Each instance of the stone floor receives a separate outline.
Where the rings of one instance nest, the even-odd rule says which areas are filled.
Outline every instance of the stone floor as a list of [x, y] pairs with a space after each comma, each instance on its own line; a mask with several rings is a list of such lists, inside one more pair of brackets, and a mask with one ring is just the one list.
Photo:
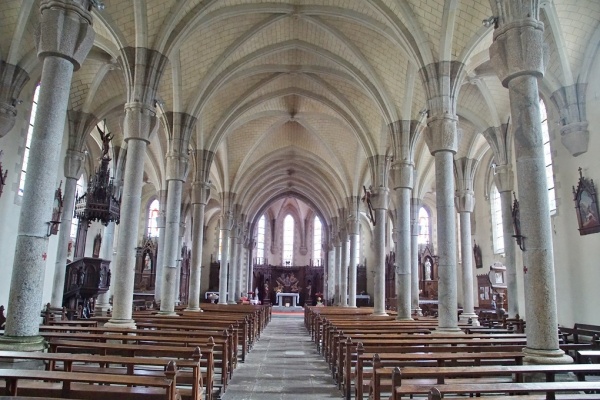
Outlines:
[[303, 323], [303, 314], [279, 315], [274, 314], [271, 321], [252, 350], [248, 355], [245, 363], [241, 363], [234, 372], [233, 377], [226, 393], [222, 396], [222, 400], [305, 400], [340, 399], [343, 395], [336, 387], [326, 363], [316, 350], [316, 346], [312, 343]]

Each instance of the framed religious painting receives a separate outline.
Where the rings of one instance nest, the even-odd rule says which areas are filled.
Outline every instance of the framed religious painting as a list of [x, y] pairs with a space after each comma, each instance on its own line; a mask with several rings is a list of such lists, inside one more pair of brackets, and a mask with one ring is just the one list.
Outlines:
[[582, 176], [582, 169], [579, 168], [580, 179], [577, 188], [573, 187], [574, 200], [580, 235], [585, 235], [600, 232], [600, 214], [599, 210], [596, 190], [592, 179], [588, 179]]

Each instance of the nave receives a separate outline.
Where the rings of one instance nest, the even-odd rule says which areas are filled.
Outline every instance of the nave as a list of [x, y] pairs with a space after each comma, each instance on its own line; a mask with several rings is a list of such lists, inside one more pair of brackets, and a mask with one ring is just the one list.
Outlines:
[[341, 395], [332, 378], [326, 362], [318, 353], [303, 324], [303, 314], [281, 314], [273, 313], [271, 321], [262, 334], [260, 339], [247, 357], [246, 361], [237, 368], [226, 393], [222, 396], [222, 400], [278, 400], [339, 399]]

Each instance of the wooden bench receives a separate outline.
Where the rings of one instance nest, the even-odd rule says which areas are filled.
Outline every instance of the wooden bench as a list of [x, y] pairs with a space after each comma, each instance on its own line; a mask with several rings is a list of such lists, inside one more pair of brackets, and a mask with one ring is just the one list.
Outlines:
[[[479, 396], [483, 394], [504, 394], [505, 396], [517, 394], [545, 393], [545, 399], [552, 400], [556, 399], [555, 392], [573, 392], [573, 394], [583, 391], [595, 391], [600, 390], [600, 382], [574, 381], [576, 382], [542, 382], [510, 383], [500, 383], [452, 384], [436, 385], [435, 388], [440, 392], [433, 395], [432, 399], [440, 399], [447, 394], [460, 395]], [[390, 400], [398, 400], [411, 397], [415, 395], [426, 395], [430, 394], [431, 385], [406, 384], [394, 387]]]
[[600, 336], [600, 326], [596, 325], [577, 323], [575, 323], [573, 328], [563, 327], [565, 326], [559, 326], [559, 333], [565, 343], [579, 343], [582, 341], [588, 341], [595, 336]]
[[[423, 366], [442, 367], [449, 363], [453, 365], [480, 365], [484, 364], [489, 365], [522, 365], [522, 361], [524, 356], [521, 351], [492, 351], [493, 345], [490, 350], [476, 353], [448, 352], [418, 353], [367, 353], [359, 354], [356, 361], [355, 372], [355, 391], [357, 400], [362, 398], [362, 391], [364, 386], [365, 364], [372, 363], [376, 354], [377, 354], [382, 366]], [[346, 399], [350, 398], [351, 394], [352, 374], [348, 373], [345, 377], [344, 384], [344, 391]]]
[[[11, 369], [0, 369], [0, 378], [6, 382], [5, 387], [0, 390], [0, 394], [11, 396], [23, 395], [28, 396], [53, 396], [53, 397], [97, 400], [103, 400], [109, 397], [115, 400], [119, 399], [130, 400], [146, 400], [153, 399], [176, 400], [180, 398], [176, 387], [175, 372], [175, 363], [171, 362], [165, 372], [166, 378], [142, 376], [126, 376], [107, 374], [81, 373], [58, 371]], [[61, 382], [59, 386], [53, 382]]]
[[[68, 340], [51, 339], [49, 342], [49, 352], [54, 353], [73, 353], [94, 354], [106, 356], [145, 357], [152, 357], [194, 360], [195, 354], [195, 349], [191, 347], [129, 344], [93, 342], [88, 341]], [[203, 379], [206, 388], [206, 392], [211, 394], [215, 391], [214, 376], [214, 360], [213, 349], [206, 347], [202, 352], [201, 366], [205, 372]], [[225, 391], [228, 382], [227, 375], [223, 374], [222, 391]]]
[[[46, 369], [50, 371], [59, 371], [59, 364], [63, 372], [79, 372], [126, 375], [165, 377], [165, 372], [169, 364], [173, 360], [164, 358], [108, 356], [85, 354], [34, 352], [7, 351], [0, 351], [0, 360], [32, 360], [43, 361], [46, 365]], [[201, 353], [200, 348], [195, 348], [191, 361], [182, 359], [176, 361], [176, 369], [175, 373], [177, 385], [189, 385], [191, 389], [179, 388], [180, 395], [185, 399], [199, 400], [204, 398], [211, 399], [212, 386], [204, 387], [204, 379], [201, 369]]]
[[600, 371], [600, 365], [565, 364], [567, 365], [524, 365], [502, 366], [498, 365], [484, 366], [450, 367], [408, 367], [400, 368], [375, 366], [369, 388], [369, 398], [373, 400], [380, 400], [383, 391], [392, 393], [393, 386], [401, 385], [403, 379], [431, 380], [433, 384], [444, 384], [447, 380], [458, 379], [469, 379], [473, 381], [482, 378], [494, 379], [500, 377], [507, 377], [514, 382], [523, 382], [525, 374], [544, 374], [547, 382], [554, 382], [557, 374], [575, 373], [580, 380], [585, 380], [585, 375], [596, 373]]

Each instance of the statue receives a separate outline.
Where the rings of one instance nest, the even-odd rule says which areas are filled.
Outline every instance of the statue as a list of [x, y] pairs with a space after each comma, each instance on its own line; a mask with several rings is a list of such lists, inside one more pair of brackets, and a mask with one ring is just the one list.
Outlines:
[[267, 278], [264, 283], [263, 290], [263, 301], [268, 300], [270, 300], [269, 289], [269, 281]]
[[430, 258], [427, 258], [424, 265], [425, 267], [425, 280], [431, 280], [431, 263], [429, 259]]
[[114, 136], [109, 133], [105, 134], [104, 131], [101, 130], [99, 126], [96, 127], [99, 132], [102, 143], [102, 158], [109, 158], [108, 154], [109, 152], [109, 146], [110, 142]]

